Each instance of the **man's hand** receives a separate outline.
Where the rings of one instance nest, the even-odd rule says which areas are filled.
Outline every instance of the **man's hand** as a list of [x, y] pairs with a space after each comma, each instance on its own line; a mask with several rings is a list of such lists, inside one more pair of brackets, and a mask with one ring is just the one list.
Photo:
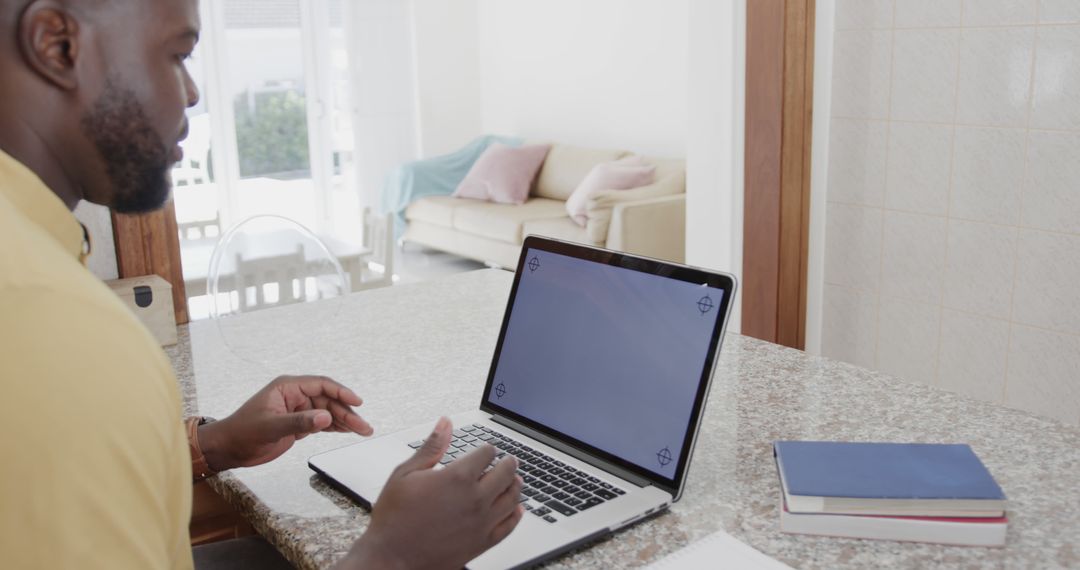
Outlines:
[[484, 472], [495, 456], [494, 448], [485, 445], [456, 460], [440, 471], [434, 470], [450, 443], [452, 428], [448, 419], [441, 418], [431, 435], [410, 459], [400, 465], [391, 475], [373, 509], [371, 523], [366, 533], [354, 545], [348, 556], [339, 564], [339, 568], [461, 568], [469, 561], [501, 541], [516, 527], [524, 511], [518, 502], [523, 482], [516, 474], [517, 460], [508, 456], [488, 472]]
[[219, 421], [200, 426], [198, 436], [201, 449], [211, 469], [215, 471], [259, 465], [279, 457], [298, 440], [310, 434], [322, 431], [351, 432], [366, 436], [373, 434], [373, 428], [351, 409], [362, 404], [362, 400], [354, 392], [329, 378], [317, 376], [281, 376], [256, 393], [233, 414]]

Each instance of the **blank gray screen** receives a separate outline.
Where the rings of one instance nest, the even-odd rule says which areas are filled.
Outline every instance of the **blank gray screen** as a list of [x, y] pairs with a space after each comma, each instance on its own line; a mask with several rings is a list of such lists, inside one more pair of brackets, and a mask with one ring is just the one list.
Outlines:
[[487, 401], [672, 480], [680, 458], [694, 402], [725, 292], [721, 289], [532, 249], [528, 251]]

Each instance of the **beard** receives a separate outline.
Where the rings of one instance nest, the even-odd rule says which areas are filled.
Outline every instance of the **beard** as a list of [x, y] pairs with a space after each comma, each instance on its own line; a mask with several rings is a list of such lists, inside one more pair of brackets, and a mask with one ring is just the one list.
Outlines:
[[121, 88], [109, 79], [102, 94], [91, 109], [81, 119], [81, 128], [94, 145], [105, 165], [107, 175], [112, 186], [111, 198], [106, 206], [119, 213], [143, 213], [159, 209], [168, 198], [171, 186], [169, 149], [150, 122], [144, 109], [137, 99], [133, 91]]

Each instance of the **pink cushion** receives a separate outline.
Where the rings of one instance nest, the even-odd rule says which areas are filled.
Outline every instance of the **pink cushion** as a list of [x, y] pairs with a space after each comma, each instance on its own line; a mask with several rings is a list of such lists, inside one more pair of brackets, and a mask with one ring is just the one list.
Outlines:
[[567, 210], [572, 219], [580, 226], [585, 226], [587, 222], [586, 206], [589, 199], [594, 193], [603, 190], [625, 190], [645, 186], [654, 182], [655, 165], [647, 164], [641, 156], [632, 155], [616, 161], [597, 164], [586, 176], [567, 200], [566, 205]]
[[493, 201], [498, 203], [521, 204], [526, 201], [533, 181], [549, 150], [550, 145], [530, 145], [518, 147], [510, 147], [496, 142], [487, 148], [476, 161], [465, 178], [453, 193], [454, 197]]

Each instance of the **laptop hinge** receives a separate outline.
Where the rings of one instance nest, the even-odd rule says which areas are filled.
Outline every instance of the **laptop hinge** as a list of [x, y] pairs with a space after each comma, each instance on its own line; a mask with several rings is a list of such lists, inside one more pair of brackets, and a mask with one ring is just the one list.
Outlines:
[[506, 426], [561, 451], [578, 459], [641, 487], [646, 487], [652, 485], [651, 481], [643, 477], [611, 463], [591, 456], [587, 453], [561, 442], [556, 439], [513, 420], [493, 414], [490, 418], [495, 422]]

